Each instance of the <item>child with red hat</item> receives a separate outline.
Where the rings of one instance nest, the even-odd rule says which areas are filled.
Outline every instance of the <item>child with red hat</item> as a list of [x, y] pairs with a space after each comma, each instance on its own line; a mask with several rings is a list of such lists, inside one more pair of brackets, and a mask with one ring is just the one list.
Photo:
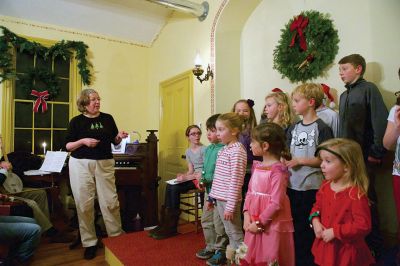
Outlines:
[[[317, 116], [323, 120], [325, 124], [326, 124], [332, 129], [334, 137], [338, 137], [339, 123], [339, 116], [337, 112], [332, 109], [336, 106], [335, 105], [334, 98], [330, 92], [330, 88], [329, 86], [325, 84], [321, 84], [321, 88], [324, 93], [324, 98], [322, 104], [316, 109], [317, 113]], [[327, 102], [329, 99], [329, 107], [327, 106]]]

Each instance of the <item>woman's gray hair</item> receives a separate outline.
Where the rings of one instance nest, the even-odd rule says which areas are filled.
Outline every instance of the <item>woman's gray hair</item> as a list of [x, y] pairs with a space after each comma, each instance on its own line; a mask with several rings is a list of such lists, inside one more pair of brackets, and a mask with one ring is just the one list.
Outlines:
[[86, 106], [89, 105], [90, 101], [90, 97], [89, 96], [94, 93], [98, 94], [99, 93], [95, 90], [90, 88], [88, 88], [81, 91], [80, 95], [77, 100], [77, 104], [78, 110], [82, 113], [86, 112]]

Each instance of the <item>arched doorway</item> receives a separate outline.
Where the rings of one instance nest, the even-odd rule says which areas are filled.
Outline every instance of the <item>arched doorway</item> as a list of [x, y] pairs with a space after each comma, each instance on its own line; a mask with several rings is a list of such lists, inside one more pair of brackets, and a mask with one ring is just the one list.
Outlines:
[[232, 106], [234, 102], [243, 97], [241, 89], [242, 85], [241, 78], [241, 35], [243, 28], [251, 14], [262, 0], [248, 0], [244, 1], [238, 0], [231, 0], [222, 4], [223, 11], [220, 16], [215, 17], [214, 23], [216, 24], [215, 31], [211, 39], [211, 49], [214, 49], [211, 54], [216, 56], [210, 59], [215, 62], [215, 90], [211, 90], [211, 98], [215, 97], [215, 111], [218, 113], [228, 112]]

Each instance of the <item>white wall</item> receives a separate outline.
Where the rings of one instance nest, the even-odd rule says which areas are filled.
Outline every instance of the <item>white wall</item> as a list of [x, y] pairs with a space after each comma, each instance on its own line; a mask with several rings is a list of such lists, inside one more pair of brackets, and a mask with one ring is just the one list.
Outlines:
[[256, 99], [256, 113], [260, 114], [262, 109], [264, 96], [274, 87], [279, 87], [289, 92], [297, 85], [292, 83], [286, 78], [282, 79], [280, 73], [273, 69], [273, 52], [280, 38], [281, 30], [293, 16], [298, 15], [301, 11], [312, 10], [330, 14], [338, 33], [340, 39], [339, 50], [333, 64], [328, 70], [326, 77], [319, 77], [313, 81], [324, 83], [338, 90], [339, 95], [344, 89], [342, 82], [339, 77], [337, 62], [344, 56], [354, 53], [360, 53], [366, 60], [367, 64], [366, 79], [377, 84], [387, 105], [391, 106], [394, 102], [393, 92], [398, 91], [400, 86], [397, 72], [400, 66], [400, 54], [398, 50], [398, 45], [400, 38], [397, 27], [400, 23], [400, 1], [394, 0], [375, 1], [371, 0], [355, 0], [351, 1], [343, 0], [332, 1], [324, 0], [306, 0], [302, 1], [294, 0], [263, 0], [248, 19], [243, 29], [241, 41], [242, 97]]
[[241, 74], [241, 58], [240, 54], [241, 46], [241, 34], [244, 26], [248, 18], [257, 6], [262, 0], [248, 0], [244, 1], [238, 0], [231, 0], [226, 5], [218, 22], [215, 34], [215, 43], [216, 67], [215, 84], [216, 88], [215, 92], [216, 112], [221, 113], [229, 112], [232, 107], [234, 102], [241, 98], [242, 93]]

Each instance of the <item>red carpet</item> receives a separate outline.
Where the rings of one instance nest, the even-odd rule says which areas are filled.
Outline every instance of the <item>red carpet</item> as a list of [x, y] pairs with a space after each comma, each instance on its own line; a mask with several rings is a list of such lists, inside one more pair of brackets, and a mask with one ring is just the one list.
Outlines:
[[146, 231], [131, 233], [112, 238], [102, 239], [105, 245], [123, 264], [128, 266], [133, 265], [165, 265], [184, 266], [205, 265], [205, 261], [197, 258], [195, 254], [197, 251], [205, 246], [204, 239], [202, 232], [194, 233], [181, 234], [171, 238], [163, 240], [156, 240], [148, 236]]

